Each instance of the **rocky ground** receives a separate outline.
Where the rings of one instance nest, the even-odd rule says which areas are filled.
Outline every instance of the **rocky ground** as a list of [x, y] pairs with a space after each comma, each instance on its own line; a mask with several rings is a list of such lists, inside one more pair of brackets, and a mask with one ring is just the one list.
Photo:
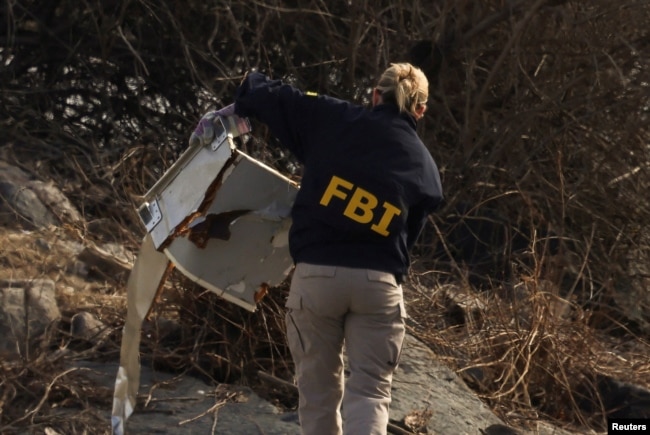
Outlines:
[[[405, 287], [410, 318], [409, 333], [394, 383], [390, 434], [531, 434], [604, 433], [597, 419], [602, 419], [603, 408], [615, 416], [650, 417], [650, 392], [643, 387], [648, 376], [648, 343], [642, 339], [612, 339], [608, 349], [600, 341], [598, 347], [575, 348], [593, 337], [567, 319], [576, 314], [561, 304], [544, 305], [544, 322], [561, 322], [562, 328], [544, 332], [535, 305], [526, 300], [527, 305], [519, 310], [518, 336], [506, 327], [512, 320], [499, 325], [489, 315], [485, 297], [459, 291], [457, 286], [437, 286], [415, 276]], [[20, 175], [14, 168], [11, 176], [3, 175], [4, 196], [10, 191], [19, 200], [1, 210], [0, 242], [4, 246], [0, 262], [0, 333], [7, 338], [1, 345], [0, 433], [16, 434], [110, 433], [112, 394], [119, 360], [119, 343], [126, 309], [124, 284], [137, 253], [133, 242], [99, 244], [92, 231], [105, 231], [115, 225], [110, 222], [85, 222], [54, 187], [25, 181], [5, 187]], [[255, 382], [209, 382], [187, 371], [160, 370], [149, 358], [150, 347], [144, 353], [138, 407], [128, 423], [129, 433], [298, 434], [295, 390], [287, 376], [283, 378], [260, 371]], [[579, 421], [558, 418], [579, 395], [569, 395], [564, 403], [547, 390], [548, 397], [538, 396], [532, 375], [540, 358], [545, 365], [561, 354], [565, 365], [567, 358], [598, 359], [598, 368], [610, 367], [590, 394], [604, 391], [600, 408], [573, 403], [595, 418]], [[487, 344], [490, 350], [505, 349], [496, 362], [469, 352]], [[494, 387], [524, 363], [513, 384]], [[548, 414], [537, 413], [532, 400], [555, 402], [544, 407]], [[525, 359], [518, 343], [523, 336], [527, 349], [535, 348]], [[557, 373], [546, 373], [547, 385], [557, 386]], [[616, 378], [626, 367], [633, 370], [631, 378]], [[526, 406], [513, 403], [514, 391]], [[39, 207], [44, 197], [51, 198], [48, 207]], [[491, 378], [497, 368], [510, 367]], [[639, 386], [629, 382], [637, 373]], [[464, 366], [460, 362], [464, 356], [468, 358]]]

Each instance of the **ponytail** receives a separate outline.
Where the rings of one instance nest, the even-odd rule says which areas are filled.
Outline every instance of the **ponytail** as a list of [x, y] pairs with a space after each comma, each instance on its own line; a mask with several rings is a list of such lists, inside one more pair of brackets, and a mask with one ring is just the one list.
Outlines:
[[409, 113], [415, 115], [417, 106], [425, 104], [428, 98], [428, 80], [422, 71], [408, 63], [391, 64], [389, 68], [384, 71], [377, 84], [376, 89], [381, 93], [383, 102], [397, 105], [400, 111]]

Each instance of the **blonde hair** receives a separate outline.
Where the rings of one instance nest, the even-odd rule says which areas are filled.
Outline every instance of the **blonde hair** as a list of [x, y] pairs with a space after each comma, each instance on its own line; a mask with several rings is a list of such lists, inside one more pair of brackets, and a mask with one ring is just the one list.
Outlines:
[[393, 63], [384, 72], [378, 81], [376, 88], [381, 94], [383, 102], [396, 104], [401, 112], [405, 111], [415, 115], [417, 106], [426, 104], [428, 97], [428, 80], [422, 71], [418, 68], [408, 63]]

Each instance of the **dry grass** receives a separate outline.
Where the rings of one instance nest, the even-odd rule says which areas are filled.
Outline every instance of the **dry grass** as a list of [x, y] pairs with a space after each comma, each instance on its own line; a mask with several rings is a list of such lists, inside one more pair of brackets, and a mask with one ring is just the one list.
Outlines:
[[[650, 388], [650, 343], [646, 336], [628, 330], [623, 334], [596, 328], [592, 325], [595, 314], [558, 295], [557, 289], [549, 282], [522, 277], [522, 282], [513, 289], [494, 288], [480, 293], [468, 286], [459, 285], [417, 284], [407, 294], [412, 321], [410, 331], [429, 345], [444, 363], [454, 368], [466, 383], [505, 421], [516, 427], [531, 428], [539, 420], [580, 432], [591, 430], [606, 431], [606, 418], [614, 411], [611, 401], [598, 383], [607, 377]], [[415, 282], [425, 278], [414, 276]], [[616, 326], [612, 320], [610, 327]]]

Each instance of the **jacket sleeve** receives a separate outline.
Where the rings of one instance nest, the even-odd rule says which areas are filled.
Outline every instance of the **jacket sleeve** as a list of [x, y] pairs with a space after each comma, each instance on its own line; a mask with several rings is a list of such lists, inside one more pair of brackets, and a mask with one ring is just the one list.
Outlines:
[[267, 125], [274, 136], [297, 157], [299, 161], [304, 162], [305, 156], [305, 146], [308, 129], [316, 129], [316, 123], [314, 99], [295, 88], [278, 80], [273, 80], [260, 72], [250, 72], [235, 92], [235, 113], [240, 116], [257, 119]]
[[428, 216], [438, 208], [440, 201], [431, 199], [411, 208], [408, 215], [407, 222], [407, 246], [410, 251], [412, 249], [420, 235], [426, 223]]
[[432, 164], [428, 173], [427, 181], [422, 186], [424, 191], [422, 200], [410, 208], [406, 222], [408, 235], [407, 236], [407, 245], [409, 250], [413, 247], [417, 240], [425, 225], [429, 215], [433, 213], [440, 208], [444, 200], [439, 174], [435, 163], [431, 159]]

